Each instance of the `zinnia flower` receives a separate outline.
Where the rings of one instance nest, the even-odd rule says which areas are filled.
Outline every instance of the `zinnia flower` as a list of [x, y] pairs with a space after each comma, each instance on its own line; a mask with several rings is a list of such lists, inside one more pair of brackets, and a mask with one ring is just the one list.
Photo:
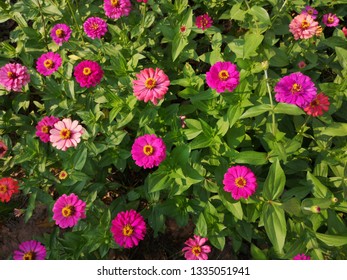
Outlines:
[[293, 104], [303, 109], [309, 105], [316, 97], [317, 93], [317, 90], [314, 84], [309, 77], [299, 72], [296, 72], [282, 78], [276, 85], [274, 89], [276, 93], [275, 97], [277, 102], [281, 102], [286, 103]]
[[196, 19], [195, 23], [197, 27], [203, 30], [204, 30], [211, 27], [213, 23], [213, 21], [211, 17], [210, 18], [208, 14], [202, 14], [204, 15], [197, 16]]
[[58, 122], [59, 120], [59, 118], [52, 116], [48, 117], [46, 116], [40, 121], [39, 121], [36, 127], [36, 136], [37, 136], [45, 143], [49, 142], [50, 140], [50, 129], [54, 127], [54, 124]]
[[342, 33], [343, 32], [345, 37], [347, 37], [347, 28], [345, 27], [343, 27], [342, 29]]
[[189, 238], [185, 243], [187, 246], [182, 249], [182, 251], [184, 255], [187, 260], [206, 260], [208, 259], [208, 255], [211, 251], [211, 247], [208, 245], [204, 245], [208, 240], [208, 238], [203, 238], [199, 236], [195, 235], [194, 234], [194, 238]]
[[68, 25], [64, 24], [56, 24], [51, 30], [50, 35], [52, 39], [57, 45], [61, 46], [63, 43], [68, 41], [71, 35], [72, 31], [70, 27]]
[[335, 14], [329, 13], [328, 14], [324, 14], [322, 20], [325, 25], [329, 27], [334, 27], [338, 25], [339, 23], [339, 19]]
[[257, 188], [257, 183], [255, 174], [253, 173], [251, 169], [245, 166], [241, 166], [237, 165], [229, 168], [225, 174], [223, 181], [224, 189], [226, 192], [230, 192], [232, 196], [235, 200], [239, 200], [241, 197], [246, 199], [250, 197], [250, 196], [254, 194]]
[[28, 84], [30, 80], [30, 76], [26, 67], [18, 63], [9, 63], [4, 66], [0, 68], [0, 85], [2, 85], [8, 91], [13, 91], [18, 92], [22, 90], [22, 87]]
[[293, 260], [311, 260], [311, 257], [304, 254], [299, 254], [295, 256], [294, 255]]
[[146, 224], [143, 217], [138, 213], [132, 209], [124, 212], [118, 213], [116, 217], [112, 220], [111, 231], [113, 235], [115, 242], [120, 246], [126, 248], [131, 248], [138, 245], [139, 241], [144, 239], [146, 231]]
[[86, 60], [81, 62], [75, 67], [74, 71], [74, 75], [77, 81], [80, 85], [82, 87], [86, 87], [88, 88], [92, 86], [95, 86], [100, 83], [100, 82], [103, 77], [104, 72], [98, 63], [94, 61]]
[[64, 194], [58, 198], [53, 207], [53, 219], [58, 227], [65, 228], [72, 227], [76, 225], [80, 219], [86, 218], [85, 212], [86, 202], [80, 200], [78, 196], [73, 193], [69, 195]]
[[128, 0], [104, 0], [104, 9], [106, 16], [113, 19], [117, 19], [123, 16], [128, 16], [131, 10], [131, 2]]
[[77, 145], [80, 141], [81, 136], [83, 133], [83, 128], [79, 123], [77, 120], [72, 121], [71, 119], [67, 118], [66, 118], [61, 121], [59, 121], [54, 124], [54, 128], [50, 130], [50, 141], [54, 147], [63, 151], [66, 151], [68, 148], [72, 147], [76, 147]]
[[91, 17], [86, 20], [83, 25], [84, 30], [88, 37], [89, 37], [92, 39], [99, 38], [99, 39], [103, 36], [104, 36], [107, 31], [107, 22], [102, 19], [98, 17]]
[[46, 256], [46, 248], [39, 242], [35, 240], [30, 240], [28, 241], [22, 242], [19, 246], [19, 250], [14, 251], [14, 257], [13, 255], [14, 260], [44, 260]]
[[0, 158], [3, 158], [7, 152], [8, 148], [6, 144], [2, 141], [0, 139]]
[[313, 18], [311, 19], [316, 19], [317, 17], [318, 11], [310, 6], [306, 6], [302, 11], [301, 14], [309, 15]]
[[62, 170], [62, 172], [61, 170], [58, 176], [58, 177], [60, 180], [64, 180], [68, 177], [68, 173], [64, 170]]
[[301, 14], [299, 15], [298, 15], [293, 19], [289, 25], [289, 29], [292, 34], [294, 35], [294, 39], [296, 40], [301, 39], [308, 39], [316, 35], [318, 29], [318, 34], [319, 32], [319, 27], [318, 22], [314, 21], [314, 20], [310, 15], [306, 14]]
[[209, 87], [216, 90], [219, 94], [220, 93], [227, 91], [231, 92], [238, 86], [239, 82], [239, 72], [237, 69], [236, 65], [230, 62], [218, 62], [211, 66], [210, 70], [206, 74], [206, 81]]
[[19, 189], [18, 182], [10, 177], [0, 178], [0, 200], [3, 202], [9, 202], [13, 194], [18, 193], [19, 193]]
[[36, 63], [36, 68], [39, 73], [45, 76], [48, 76], [57, 71], [57, 69], [61, 66], [62, 62], [62, 60], [61, 56], [57, 53], [51, 52], [49, 52], [44, 54], [39, 57]]
[[323, 93], [319, 93], [315, 98], [308, 106], [304, 108], [304, 111], [309, 115], [313, 115], [311, 116], [315, 117], [323, 115], [323, 113], [329, 110], [329, 106], [330, 104], [328, 96], [324, 95]]
[[153, 134], [151, 135], [147, 134], [137, 138], [132, 146], [131, 152], [133, 160], [135, 160], [136, 165], [145, 168], [152, 168], [159, 165], [166, 157], [166, 147], [164, 141], [160, 138]]
[[133, 80], [133, 88], [134, 94], [138, 100], [142, 100], [145, 102], [151, 101], [155, 105], [157, 106], [158, 100], [162, 99], [167, 92], [170, 84], [170, 81], [167, 75], [161, 69], [157, 68], [155, 70], [152, 68], [147, 68], [143, 70], [138, 74], [136, 74], [137, 80]]

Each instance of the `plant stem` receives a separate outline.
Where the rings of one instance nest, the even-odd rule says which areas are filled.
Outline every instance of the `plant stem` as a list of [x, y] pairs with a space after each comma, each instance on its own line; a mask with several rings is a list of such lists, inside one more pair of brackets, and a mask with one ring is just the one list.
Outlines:
[[274, 111], [274, 105], [273, 103], [271, 89], [268, 80], [268, 76], [267, 69], [264, 69], [264, 74], [265, 76], [267, 89], [270, 101], [271, 109], [271, 113], [270, 111], [272, 118], [272, 134], [275, 136], [276, 127], [276, 123]]
[[71, 0], [67, 0], [67, 3], [71, 14], [76, 26], [77, 30], [78, 30], [83, 43], [83, 44], [85, 43], [83, 37], [81, 28], [77, 21], [76, 16], [75, 18], [75, 13], [72, 8], [70, 1]]
[[286, 4], [287, 4], [288, 0], [285, 0], [278, 13], [280, 13]]
[[42, 7], [40, 1], [41, 0], [38, 0], [37, 3], [39, 7], [39, 10], [43, 24], [44, 32], [44, 39], [46, 46], [47, 51], [49, 51], [47, 37], [47, 31], [45, 21], [45, 19], [42, 12]]

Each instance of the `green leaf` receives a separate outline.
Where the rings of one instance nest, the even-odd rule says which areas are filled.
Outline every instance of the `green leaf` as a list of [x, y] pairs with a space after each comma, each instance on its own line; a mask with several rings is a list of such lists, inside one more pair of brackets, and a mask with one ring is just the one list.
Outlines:
[[251, 255], [253, 260], [267, 260], [267, 257], [266, 256], [261, 249], [260, 249], [252, 243], [251, 244]]
[[275, 106], [274, 111], [277, 114], [297, 115], [305, 114], [305, 112], [301, 109], [295, 105], [291, 104], [281, 103], [279, 103]]
[[245, 42], [244, 47], [243, 58], [249, 58], [254, 56], [258, 56], [258, 54], [256, 51], [258, 47], [261, 43], [263, 40], [264, 36], [260, 34], [256, 34], [256, 33], [254, 34], [246, 34], [245, 37]]
[[242, 108], [238, 105], [233, 105], [235, 106], [230, 106], [227, 112], [227, 116], [229, 123], [229, 128], [232, 128], [236, 122], [240, 119], [240, 117], [243, 112], [243, 108]]
[[36, 206], [36, 202], [37, 192], [35, 191], [31, 193], [29, 199], [27, 209], [26, 208], [25, 213], [24, 220], [26, 224], [28, 221], [31, 217]]
[[147, 177], [148, 179], [149, 192], [154, 192], [167, 188], [169, 189], [174, 181], [167, 173], [168, 172], [164, 172], [158, 170], [151, 174]]
[[236, 163], [243, 164], [260, 165], [268, 164], [267, 153], [262, 152], [250, 151], [244, 151], [237, 154], [234, 160]]
[[273, 50], [275, 53], [275, 55], [271, 57], [271, 58], [269, 61], [270, 66], [279, 67], [283, 67], [288, 65], [289, 64], [289, 60], [288, 56], [285, 51], [279, 48], [274, 48], [270, 50]]
[[321, 133], [325, 135], [332, 136], [347, 136], [347, 123], [341, 123], [335, 122], [330, 125], [324, 130]]
[[329, 198], [333, 197], [332, 193], [330, 192], [328, 188], [321, 183], [313, 174], [308, 171], [307, 174], [306, 179], [311, 187], [312, 187], [312, 194], [317, 198]]
[[196, 223], [196, 227], [195, 232], [197, 235], [202, 236], [202, 237], [207, 236], [207, 224], [203, 213], [200, 213], [200, 214]]
[[268, 112], [272, 109], [271, 105], [267, 104], [262, 104], [260, 105], [254, 106], [248, 109], [241, 115], [240, 119], [242, 119], [254, 117], [262, 114], [266, 112]]
[[228, 19], [232, 20], [232, 19], [236, 20], [243, 21], [245, 17], [246, 11], [243, 11], [241, 8], [241, 3], [237, 3], [231, 8], [230, 13], [230, 17], [226, 19]]
[[76, 170], [82, 170], [86, 162], [87, 158], [87, 148], [82, 148], [84, 149], [81, 149], [74, 155], [72, 160], [73, 164], [73, 168]]
[[185, 36], [184, 38], [180, 33], [177, 33], [174, 38], [172, 44], [172, 59], [174, 62], [183, 50], [188, 44], [188, 40]]
[[237, 219], [242, 220], [243, 218], [243, 210], [241, 204], [241, 202], [233, 200], [230, 194], [225, 192], [221, 187], [219, 190], [219, 197], [226, 209], [234, 215]]
[[267, 24], [265, 25], [270, 25], [271, 23], [271, 21], [268, 12], [263, 8], [259, 6], [252, 6], [250, 10], [249, 9], [249, 14], [250, 14], [254, 16], [262, 23]]
[[333, 246], [337, 247], [342, 246], [347, 244], [347, 235], [331, 235], [319, 233], [316, 233], [316, 235], [317, 239], [318, 239], [324, 243], [329, 246]]
[[283, 170], [278, 159], [276, 159], [276, 161], [272, 163], [271, 168], [270, 166], [269, 172], [264, 183], [263, 191], [263, 195], [266, 200], [275, 200], [279, 198], [279, 197], [283, 192], [286, 180], [286, 178]]
[[339, 47], [335, 47], [335, 49], [338, 61], [343, 68], [346, 69], [347, 69], [347, 50], [344, 48]]

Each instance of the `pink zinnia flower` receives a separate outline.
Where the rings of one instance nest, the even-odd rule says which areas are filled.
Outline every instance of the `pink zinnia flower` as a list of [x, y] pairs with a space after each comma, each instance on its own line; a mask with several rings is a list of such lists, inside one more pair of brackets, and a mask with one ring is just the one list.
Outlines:
[[63, 43], [68, 41], [71, 35], [72, 31], [70, 27], [68, 25], [64, 24], [56, 24], [51, 30], [50, 35], [52, 39], [57, 45], [61, 46]]
[[342, 29], [342, 33], [343, 32], [345, 37], [347, 37], [347, 28], [345, 27], [343, 27]]
[[211, 251], [211, 247], [208, 245], [204, 245], [208, 240], [208, 238], [203, 238], [199, 236], [195, 235], [194, 234], [194, 238], [189, 238], [185, 243], [187, 246], [182, 249], [182, 251], [184, 255], [187, 260], [206, 260], [208, 259], [208, 255]]
[[155, 105], [157, 105], [159, 99], [163, 99], [168, 90], [169, 84], [170, 86], [170, 81], [168, 77], [164, 72], [164, 71], [158, 68], [155, 69], [151, 68], [147, 68], [143, 70], [138, 74], [136, 74], [137, 80], [133, 80], [133, 88], [134, 94], [138, 100], [142, 100], [145, 102], [151, 101]]
[[311, 260], [311, 257], [304, 254], [299, 254], [295, 256], [294, 255], [293, 260]]
[[4, 142], [0, 140], [0, 158], [3, 158], [7, 152], [8, 151], [8, 147], [7, 146]]
[[98, 17], [90, 17], [84, 22], [83, 26], [84, 30], [88, 37], [89, 37], [92, 39], [99, 38], [99, 39], [103, 36], [104, 36], [107, 31], [107, 22], [102, 19]]
[[318, 22], [314, 21], [314, 19], [309, 15], [305, 14], [301, 14], [299, 15], [298, 15], [293, 19], [289, 25], [289, 28], [290, 32], [294, 35], [294, 39], [296, 40], [301, 39], [308, 39], [320, 32]]
[[18, 182], [10, 177], [0, 178], [0, 200], [3, 202], [9, 202], [13, 194], [18, 193], [19, 193], [19, 189]]
[[197, 27], [203, 30], [204, 30], [211, 27], [213, 23], [213, 21], [211, 17], [206, 13], [206, 14], [201, 15], [196, 17], [196, 19], [195, 23]]
[[48, 117], [46, 116], [40, 121], [39, 121], [36, 127], [36, 136], [37, 136], [45, 143], [49, 142], [50, 140], [50, 129], [54, 127], [54, 124], [58, 122], [59, 120], [59, 118], [52, 116]]
[[62, 62], [62, 60], [61, 56], [57, 53], [51, 52], [49, 52], [44, 54], [39, 57], [36, 63], [36, 68], [39, 73], [45, 76], [48, 76], [52, 74], [57, 71], [57, 69], [61, 66]]
[[328, 96], [324, 95], [323, 93], [319, 93], [315, 98], [308, 106], [304, 108], [304, 111], [309, 115], [313, 115], [311, 116], [315, 117], [323, 115], [323, 113], [329, 110], [329, 106], [330, 104]]
[[9, 63], [4, 66], [0, 68], [0, 85], [1, 85], [7, 89], [5, 90], [18, 92], [22, 90], [22, 87], [28, 84], [30, 80], [30, 76], [26, 67], [18, 63]]
[[243, 198], [247, 199], [256, 192], [257, 186], [256, 176], [249, 167], [237, 165], [229, 168], [225, 174], [223, 180], [224, 190], [231, 193], [232, 197], [236, 200]]
[[65, 228], [72, 227], [76, 225], [80, 219], [86, 218], [85, 212], [86, 202], [80, 200], [78, 196], [73, 193], [69, 195], [64, 194], [58, 198], [54, 205], [52, 210], [54, 214], [53, 215], [53, 219], [58, 227]]
[[138, 137], [134, 142], [132, 146], [131, 152], [133, 160], [135, 160], [136, 165], [145, 168], [152, 168], [159, 165], [166, 157], [166, 147], [164, 141], [160, 138], [154, 135], [146, 134], [146, 135]]
[[325, 25], [329, 27], [334, 27], [338, 25], [339, 23], [339, 19], [335, 14], [329, 13], [328, 14], [324, 14], [322, 20]]
[[239, 72], [237, 69], [236, 65], [230, 62], [218, 62], [211, 66], [210, 70], [206, 74], [206, 81], [209, 87], [216, 90], [219, 94], [220, 93], [227, 91], [231, 92], [238, 86], [240, 78], [239, 77]]
[[104, 0], [104, 9], [106, 16], [113, 19], [117, 19], [123, 16], [128, 16], [131, 10], [131, 2], [128, 0]]
[[22, 242], [19, 246], [19, 250], [14, 251], [14, 255], [13, 256], [14, 260], [44, 260], [46, 256], [46, 248], [39, 242], [35, 240], [30, 240], [28, 241]]
[[137, 0], [137, 2], [142, 3], [140, 2], [146, 3], [149, 1], [147, 0]]
[[280, 80], [276, 85], [274, 89], [276, 93], [275, 97], [277, 102], [281, 102], [286, 103], [293, 104], [303, 109], [309, 105], [316, 97], [317, 93], [317, 90], [314, 84], [311, 80], [311, 78], [299, 72], [296, 72], [291, 74], [280, 79]]
[[50, 130], [50, 141], [54, 147], [63, 151], [66, 151], [68, 148], [72, 147], [76, 147], [77, 145], [80, 141], [81, 136], [83, 133], [83, 128], [79, 123], [77, 120], [72, 121], [71, 119], [67, 118], [66, 118], [61, 121], [59, 121], [54, 124], [54, 128]]
[[302, 11], [301, 14], [309, 15], [313, 18], [311, 19], [316, 19], [317, 17], [318, 11], [310, 6], [306, 6]]
[[98, 63], [94, 61], [86, 60], [81, 62], [75, 67], [74, 71], [74, 75], [77, 81], [80, 85], [82, 87], [86, 87], [88, 88], [92, 86], [95, 86], [100, 83], [100, 82], [103, 77], [104, 72]]
[[111, 231], [113, 235], [115, 242], [120, 246], [126, 248], [131, 248], [138, 245], [139, 241], [144, 239], [146, 231], [146, 224], [143, 217], [138, 213], [132, 209], [124, 212], [118, 213], [116, 217], [112, 220]]

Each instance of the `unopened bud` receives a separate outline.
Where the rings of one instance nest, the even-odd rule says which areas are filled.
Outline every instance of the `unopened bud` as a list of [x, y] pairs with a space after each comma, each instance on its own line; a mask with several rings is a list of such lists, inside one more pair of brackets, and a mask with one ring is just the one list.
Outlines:
[[263, 70], [267, 70], [269, 67], [269, 62], [268, 61], [265, 61], [261, 62], [261, 65]]
[[332, 199], [331, 197], [331, 202], [335, 204], [336, 203], [338, 202], [338, 198], [334, 197]]

